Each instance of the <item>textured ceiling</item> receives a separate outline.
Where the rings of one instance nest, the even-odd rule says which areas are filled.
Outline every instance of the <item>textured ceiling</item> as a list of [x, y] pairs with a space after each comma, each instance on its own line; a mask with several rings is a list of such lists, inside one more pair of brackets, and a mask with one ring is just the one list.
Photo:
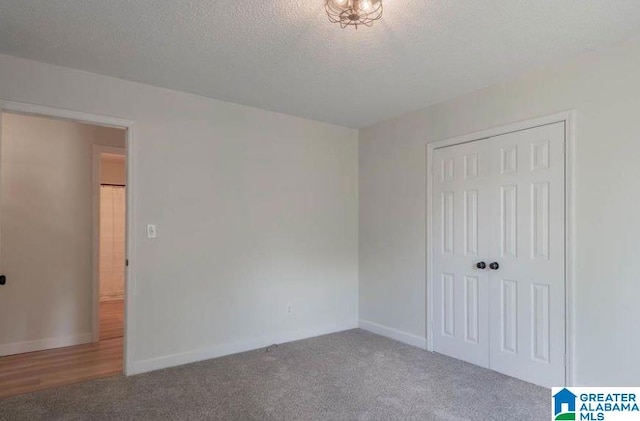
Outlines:
[[362, 127], [498, 82], [535, 66], [618, 41], [640, 30], [640, 0], [384, 0], [384, 17], [371, 28], [342, 29], [327, 21], [322, 0], [0, 0], [0, 52], [188, 92], [219, 99], [352, 127]]

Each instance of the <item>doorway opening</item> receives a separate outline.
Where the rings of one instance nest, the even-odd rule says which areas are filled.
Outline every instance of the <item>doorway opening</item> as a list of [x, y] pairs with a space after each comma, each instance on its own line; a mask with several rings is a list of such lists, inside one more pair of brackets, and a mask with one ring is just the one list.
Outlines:
[[57, 386], [122, 374], [124, 362], [126, 251], [126, 155], [127, 129], [47, 116], [4, 111], [1, 115], [0, 152], [0, 273], [6, 281], [0, 287], [0, 398]]

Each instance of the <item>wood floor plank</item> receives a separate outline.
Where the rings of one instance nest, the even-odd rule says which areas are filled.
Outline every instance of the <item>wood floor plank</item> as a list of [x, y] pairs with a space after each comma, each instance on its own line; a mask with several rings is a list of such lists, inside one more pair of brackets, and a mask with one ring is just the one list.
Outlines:
[[100, 342], [1, 357], [0, 358], [0, 398], [18, 395], [48, 388], [86, 381], [99, 378], [109, 377], [121, 374], [123, 369], [123, 350], [124, 304], [123, 300], [100, 303]]
[[124, 319], [124, 300], [116, 300], [112, 301], [108, 301], [100, 302], [100, 340], [102, 340], [123, 337]]

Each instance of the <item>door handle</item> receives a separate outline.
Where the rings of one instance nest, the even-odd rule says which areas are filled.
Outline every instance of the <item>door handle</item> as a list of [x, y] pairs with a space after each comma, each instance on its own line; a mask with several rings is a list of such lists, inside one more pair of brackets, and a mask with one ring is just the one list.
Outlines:
[[498, 270], [500, 266], [499, 265], [497, 262], [493, 262], [489, 265], [490, 269], [494, 270]]
[[0, 275], [0, 285], [5, 285], [6, 283], [6, 276], [4, 275]]
[[487, 264], [483, 261], [476, 263], [476, 267], [479, 269], [485, 269], [487, 265], [485, 265]]

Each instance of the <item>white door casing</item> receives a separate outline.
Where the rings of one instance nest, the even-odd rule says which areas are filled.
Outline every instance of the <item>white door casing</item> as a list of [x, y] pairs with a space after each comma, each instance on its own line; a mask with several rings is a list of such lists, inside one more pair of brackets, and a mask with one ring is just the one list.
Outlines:
[[[565, 320], [565, 237], [564, 121], [434, 150], [432, 165], [432, 222], [431, 245], [432, 260], [433, 350], [538, 384], [549, 386], [564, 384]], [[484, 261], [488, 267], [479, 270], [475, 265]], [[491, 263], [495, 263], [500, 267], [491, 270]]]

